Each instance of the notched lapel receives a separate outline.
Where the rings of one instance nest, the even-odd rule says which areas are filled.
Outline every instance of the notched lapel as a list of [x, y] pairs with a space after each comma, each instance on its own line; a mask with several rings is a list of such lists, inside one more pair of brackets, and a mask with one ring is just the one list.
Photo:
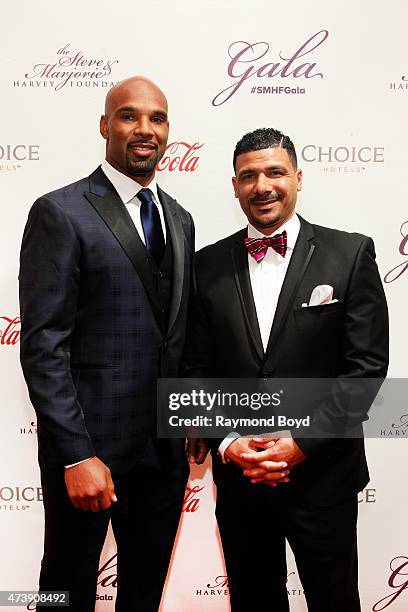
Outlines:
[[238, 236], [237, 241], [231, 250], [231, 254], [233, 262], [235, 280], [245, 320], [255, 348], [260, 361], [264, 359], [264, 353], [262, 341], [250, 279], [248, 265], [248, 257], [243, 240], [246, 235], [246, 228]]
[[291, 308], [301, 281], [306, 271], [312, 257], [316, 245], [313, 243], [314, 233], [311, 225], [300, 217], [301, 225], [299, 233], [280, 294], [273, 322], [266, 352], [268, 356], [276, 342]]
[[[103, 220], [113, 234], [132, 263], [143, 284], [157, 320], [160, 324], [161, 319], [160, 306], [157, 291], [154, 284], [145, 248], [125, 206], [113, 188], [109, 189], [101, 190], [99, 184], [96, 190], [85, 193], [85, 196]], [[107, 185], [111, 184], [106, 179]]]
[[168, 329], [169, 334], [176, 320], [179, 310], [182, 296], [184, 279], [184, 261], [185, 257], [184, 248], [184, 233], [181, 220], [177, 212], [176, 205], [176, 201], [158, 187], [158, 193], [164, 212], [171, 240], [173, 255], [173, 276], [172, 293], [169, 316]]

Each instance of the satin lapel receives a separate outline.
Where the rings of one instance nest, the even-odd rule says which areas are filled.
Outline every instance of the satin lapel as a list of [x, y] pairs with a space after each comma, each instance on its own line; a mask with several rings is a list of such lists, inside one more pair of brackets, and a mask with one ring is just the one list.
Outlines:
[[158, 194], [163, 207], [168, 229], [170, 234], [173, 256], [173, 276], [172, 295], [170, 307], [168, 329], [169, 334], [176, 320], [179, 310], [182, 296], [184, 279], [184, 233], [181, 221], [176, 209], [176, 202], [158, 187]]
[[264, 360], [264, 353], [255, 304], [253, 296], [248, 267], [248, 255], [243, 242], [244, 237], [248, 234], [246, 228], [238, 236], [237, 241], [231, 250], [231, 254], [233, 262], [234, 272], [234, 276], [245, 320], [256, 351], [260, 360]]
[[[157, 319], [160, 325], [161, 317], [160, 307], [157, 290], [154, 284], [153, 279], [145, 248], [125, 206], [107, 179], [105, 179], [110, 188], [102, 189], [100, 183], [90, 192], [85, 193], [85, 196], [109, 228], [132, 263], [142, 282]], [[104, 191], [103, 196], [100, 191]], [[96, 173], [90, 177], [92, 178]]]
[[299, 233], [280, 294], [278, 301], [269, 339], [266, 354], [268, 355], [276, 343], [293, 303], [300, 283], [304, 275], [312, 257], [315, 247], [312, 241], [314, 236], [313, 230], [311, 225], [300, 217], [301, 225]]

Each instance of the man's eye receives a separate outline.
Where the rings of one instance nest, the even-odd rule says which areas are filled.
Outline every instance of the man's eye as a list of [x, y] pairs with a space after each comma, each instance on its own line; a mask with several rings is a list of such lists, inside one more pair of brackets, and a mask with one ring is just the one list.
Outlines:
[[163, 117], [157, 116], [156, 116], [152, 118], [152, 121], [156, 123], [163, 123], [165, 121]]
[[254, 175], [252, 174], [245, 174], [241, 176], [241, 180], [243, 180], [243, 181], [252, 179]]
[[132, 120], [133, 119], [133, 115], [129, 113], [126, 113], [122, 115], [122, 119], [128, 120]]

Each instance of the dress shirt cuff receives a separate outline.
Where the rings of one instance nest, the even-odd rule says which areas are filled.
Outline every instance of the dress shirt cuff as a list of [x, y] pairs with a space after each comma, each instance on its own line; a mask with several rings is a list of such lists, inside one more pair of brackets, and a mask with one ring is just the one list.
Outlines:
[[92, 458], [93, 458], [93, 456], [85, 459], [72, 464], [67, 465], [63, 466], [66, 468], [70, 468], [85, 462]]
[[225, 452], [230, 445], [233, 441], [240, 437], [240, 434], [236, 432], [232, 432], [225, 438], [224, 438], [218, 448], [218, 451], [221, 457], [223, 463], [225, 464], [229, 462], [229, 459], [225, 457]]

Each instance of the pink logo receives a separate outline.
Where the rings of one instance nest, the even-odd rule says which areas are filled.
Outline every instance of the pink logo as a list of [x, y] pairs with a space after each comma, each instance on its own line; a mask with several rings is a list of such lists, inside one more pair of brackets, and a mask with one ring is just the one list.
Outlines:
[[[316, 77], [322, 79], [324, 74], [317, 70], [317, 62], [305, 62], [303, 58], [314, 51], [325, 42], [329, 34], [328, 30], [322, 30], [313, 35], [296, 50], [288, 53], [279, 52], [279, 60], [265, 63], [261, 62], [270, 50], [270, 45], [264, 41], [257, 42], [252, 44], [245, 41], [236, 41], [229, 46], [228, 53], [230, 60], [227, 70], [228, 76], [232, 78], [234, 82], [218, 93], [211, 102], [215, 106], [220, 106], [230, 99], [240, 88], [244, 82], [254, 77], [259, 78], [287, 77], [311, 79]], [[252, 87], [251, 93], [256, 93], [256, 87]]]
[[42, 87], [46, 86], [58, 92], [67, 85], [81, 87], [104, 87], [113, 86], [115, 83], [105, 80], [112, 74], [112, 65], [119, 63], [117, 59], [113, 60], [101, 57], [91, 57], [81, 50], [76, 51], [71, 48], [70, 42], [55, 52], [57, 57], [48, 62], [40, 63], [36, 63], [31, 70], [24, 75], [26, 80], [18, 81], [14, 81], [14, 87]]
[[158, 171], [168, 170], [170, 172], [176, 171], [183, 172], [192, 172], [196, 171], [199, 165], [199, 155], [197, 155], [197, 151], [203, 147], [204, 143], [199, 145], [198, 141], [191, 145], [186, 142], [180, 141], [176, 141], [167, 145], [164, 155], [157, 167]]
[[6, 316], [0, 316], [0, 346], [13, 346], [19, 342], [20, 336], [20, 324], [21, 322], [19, 317], [10, 318]]
[[374, 612], [379, 612], [390, 606], [404, 591], [408, 589], [408, 557], [404, 556], [395, 557], [390, 563], [391, 574], [388, 581], [388, 586], [394, 590], [393, 591], [374, 604], [372, 610]]
[[[408, 259], [400, 263], [389, 271], [384, 278], [384, 283], [390, 283], [396, 280], [401, 277], [403, 273], [407, 271], [408, 267]], [[408, 257], [408, 221], [406, 221], [400, 226], [400, 231], [402, 238], [399, 247], [399, 253], [403, 256]]]

